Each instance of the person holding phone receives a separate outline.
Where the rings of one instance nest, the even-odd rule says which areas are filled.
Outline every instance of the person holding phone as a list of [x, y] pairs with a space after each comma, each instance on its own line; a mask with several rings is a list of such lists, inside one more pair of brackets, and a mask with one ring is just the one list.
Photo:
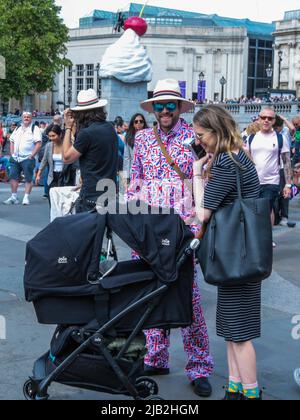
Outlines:
[[[249, 156], [243, 149], [243, 142], [236, 123], [230, 114], [222, 106], [210, 105], [197, 113], [194, 118], [194, 129], [196, 136], [196, 143], [201, 144], [207, 152], [206, 156], [194, 163], [194, 194], [198, 218], [205, 223], [209, 222], [213, 214], [220, 208], [231, 204], [238, 198], [236, 164], [233, 155], [238, 159], [242, 174], [241, 178], [243, 195], [244, 199], [259, 198], [260, 192], [259, 178], [255, 167]], [[257, 283], [248, 283], [242, 286], [223, 286], [218, 288], [217, 319], [217, 335], [224, 338], [227, 345], [227, 353], [229, 377], [228, 386], [224, 400], [262, 400], [262, 394], [257, 381], [256, 353], [252, 341], [261, 337], [261, 282]]]
[[[194, 103], [183, 98], [178, 81], [171, 79], [158, 81], [155, 89], [153, 98], [142, 103], [141, 106], [143, 110], [154, 115], [156, 120], [154, 127], [139, 131], [135, 137], [134, 157], [131, 172], [131, 181], [128, 191], [128, 199], [140, 200], [153, 207], [174, 208], [184, 221], [188, 224], [192, 214], [192, 193], [188, 187], [189, 183], [184, 180], [192, 180], [193, 174], [193, 163], [195, 159], [189, 148], [185, 146], [185, 141], [194, 139], [194, 132], [180, 115], [194, 108]], [[196, 272], [193, 290], [193, 324], [189, 327], [182, 330], [182, 335], [184, 347], [188, 360], [186, 367], [186, 374], [196, 394], [202, 397], [209, 397], [213, 391], [208, 379], [213, 371], [213, 360], [210, 354], [208, 332], [201, 305], [201, 297]], [[169, 371], [169, 355], [170, 339], [168, 331], [157, 329], [145, 331], [148, 352], [144, 360], [145, 364], [145, 375], [167, 375]], [[191, 230], [196, 234], [200, 231], [201, 227], [196, 223], [190, 225]], [[168, 156], [164, 153], [163, 148], [167, 151]], [[190, 204], [188, 208], [185, 203]]]

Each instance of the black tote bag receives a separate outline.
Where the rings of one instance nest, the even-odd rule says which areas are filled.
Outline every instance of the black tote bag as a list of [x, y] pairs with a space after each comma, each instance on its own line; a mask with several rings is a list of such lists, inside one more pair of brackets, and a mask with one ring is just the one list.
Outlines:
[[[221, 208], [213, 214], [206, 231], [197, 254], [198, 260], [202, 269], [205, 281], [209, 284], [217, 286], [240, 286], [249, 283], [259, 282], [269, 277], [272, 271], [273, 258], [272, 235], [272, 227], [270, 217], [269, 199], [243, 199], [242, 194], [240, 168], [236, 164], [238, 199], [231, 204]], [[238, 162], [238, 160], [234, 155], [234, 159]]]

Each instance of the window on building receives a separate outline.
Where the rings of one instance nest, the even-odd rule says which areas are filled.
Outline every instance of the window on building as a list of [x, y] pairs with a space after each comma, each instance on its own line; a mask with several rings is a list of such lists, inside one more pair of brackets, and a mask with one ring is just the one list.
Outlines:
[[93, 77], [94, 75], [94, 64], [89, 64], [86, 66], [87, 72], [87, 77]]
[[267, 40], [255, 39], [250, 39], [248, 66], [248, 77], [247, 96], [252, 97], [256, 95], [258, 90], [262, 90], [268, 88], [268, 86], [272, 86], [273, 81], [268, 78], [266, 71], [270, 63], [272, 66], [273, 60], [273, 54], [272, 41]]
[[197, 72], [200, 71], [198, 72], [202, 71], [202, 57], [200, 56], [196, 56], [196, 69], [195, 69]]
[[84, 79], [82, 78], [77, 78], [76, 81], [76, 86], [77, 96], [78, 94], [81, 90], [84, 90]]
[[94, 78], [87, 78], [86, 81], [86, 89], [94, 89]]
[[168, 52], [167, 55], [167, 68], [177, 68], [177, 53], [175, 52]]
[[76, 76], [79, 77], [83, 77], [84, 75], [84, 65], [77, 65], [76, 68]]
[[69, 66], [68, 69], [68, 77], [72, 77], [73, 73], [73, 66]]

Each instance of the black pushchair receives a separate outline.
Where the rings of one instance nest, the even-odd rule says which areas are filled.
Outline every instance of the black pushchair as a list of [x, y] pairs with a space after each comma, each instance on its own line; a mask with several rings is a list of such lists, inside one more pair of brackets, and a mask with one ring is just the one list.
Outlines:
[[[149, 210], [149, 215], [111, 215], [101, 216], [97, 212], [77, 215], [57, 219], [27, 244], [24, 282], [26, 299], [34, 304], [39, 323], [58, 325], [51, 343], [50, 350], [35, 362], [32, 377], [24, 384], [24, 394], [27, 399], [44, 400], [49, 398], [48, 389], [53, 381], [75, 387], [114, 394], [124, 394], [137, 399], [159, 399], [156, 381], [143, 376], [143, 360], [145, 353], [145, 341], [143, 330], [154, 328], [171, 329], [192, 325], [192, 289], [194, 272], [193, 253], [198, 244], [189, 229], [176, 214], [163, 214], [161, 210]], [[140, 255], [141, 260], [115, 263], [105, 261], [104, 268], [99, 263], [103, 238], [107, 228], [117, 235], [132, 249]]]

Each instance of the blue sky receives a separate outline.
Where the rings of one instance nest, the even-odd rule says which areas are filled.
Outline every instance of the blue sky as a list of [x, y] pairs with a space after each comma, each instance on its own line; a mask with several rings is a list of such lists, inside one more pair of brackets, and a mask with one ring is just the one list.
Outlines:
[[[236, 18], [247, 18], [263, 22], [270, 22], [282, 19], [285, 11], [300, 9], [300, 4], [299, 0], [254, 0], [248, 1], [226, 0], [208, 0], [210, 1], [192, 0], [188, 1], [182, 0], [150, 0], [149, 4], [156, 6], [180, 9], [210, 14], [215, 13], [224, 16]], [[126, 0], [75, 0], [56, 0], [56, 4], [62, 6], [62, 16], [69, 27], [78, 27], [79, 18], [87, 14], [95, 9], [101, 9], [109, 11], [116, 11], [130, 3]], [[136, 0], [135, 3], [144, 3], [144, 0]]]

